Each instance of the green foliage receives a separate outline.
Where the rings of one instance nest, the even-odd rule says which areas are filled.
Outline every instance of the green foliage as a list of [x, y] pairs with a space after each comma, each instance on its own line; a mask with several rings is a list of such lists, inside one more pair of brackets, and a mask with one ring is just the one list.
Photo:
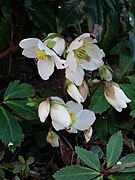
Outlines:
[[95, 170], [100, 171], [101, 167], [99, 160], [98, 155], [93, 153], [93, 152], [88, 151], [83, 149], [79, 147], [77, 147], [75, 148], [76, 152], [80, 158], [84, 163], [90, 167]]
[[115, 164], [117, 162], [122, 151], [122, 135], [120, 130], [119, 132], [118, 132], [111, 136], [111, 137], [107, 145], [106, 157], [107, 161], [107, 168], [109, 168]]
[[90, 104], [89, 109], [95, 112], [96, 113], [102, 114], [103, 112], [107, 110], [110, 106], [108, 102], [106, 100], [104, 96], [104, 88], [105, 87], [102, 86], [98, 87], [98, 88], [93, 95], [91, 99], [91, 103]]
[[54, 174], [53, 177], [57, 180], [61, 180], [65, 179], [66, 180], [82, 180], [80, 179], [88, 180], [88, 179], [90, 180], [97, 177], [99, 174], [99, 173], [88, 168], [79, 166], [70, 166], [72, 167], [67, 167], [62, 169]]

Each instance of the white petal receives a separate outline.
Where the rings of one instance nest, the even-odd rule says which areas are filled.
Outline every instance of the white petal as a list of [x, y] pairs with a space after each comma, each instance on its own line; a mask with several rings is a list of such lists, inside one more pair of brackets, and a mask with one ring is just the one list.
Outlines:
[[57, 97], [51, 97], [52, 100], [56, 102], [60, 102], [61, 104], [65, 104], [65, 103], [62, 98], [55, 96]]
[[75, 127], [79, 130], [83, 131], [87, 129], [89, 129], [89, 128], [94, 122], [96, 118], [94, 112], [89, 110], [83, 110], [79, 112], [76, 114], [76, 116], [77, 120], [76, 120], [74, 124], [73, 123], [74, 127]]
[[80, 67], [78, 67], [75, 72], [72, 78], [72, 82], [76, 84], [78, 86], [80, 86], [82, 84], [84, 77], [84, 72], [82, 68]]
[[70, 96], [79, 103], [83, 102], [83, 98], [79, 92], [79, 91], [76, 86], [72, 83], [67, 87], [67, 91]]
[[56, 131], [62, 130], [65, 129], [65, 126], [57, 123], [54, 121], [52, 121], [52, 125]]
[[93, 131], [92, 127], [90, 127], [90, 128], [84, 131], [84, 135], [86, 142], [87, 143], [91, 138]]
[[78, 104], [78, 103], [72, 101], [68, 101], [66, 104], [67, 107], [69, 112], [74, 112], [75, 114], [83, 110], [83, 108], [82, 104]]
[[28, 39], [23, 39], [19, 44], [20, 47], [24, 49], [27, 49], [35, 47], [39, 46], [38, 45], [38, 43], [40, 40], [36, 38], [26, 38]]
[[76, 49], [77, 49], [83, 45], [83, 41], [82, 40], [78, 40], [77, 38], [73, 41], [72, 41], [68, 49], [67, 48], [67, 52], [72, 51]]
[[72, 127], [65, 129], [70, 133], [77, 133], [78, 131], [74, 126], [70, 126]]
[[38, 109], [38, 115], [40, 119], [41, 122], [45, 122], [45, 121], [49, 114], [50, 108], [50, 102], [47, 98], [47, 100], [40, 103]]
[[65, 63], [66, 65], [66, 61], [64, 60], [62, 60], [56, 55], [51, 57], [54, 61], [57, 68], [58, 69], [64, 69], [66, 67]]
[[65, 40], [63, 38], [57, 37], [52, 40], [56, 42], [56, 43], [54, 47], [53, 48], [56, 53], [59, 54], [60, 57], [65, 49]]
[[83, 102], [86, 100], [87, 96], [89, 93], [89, 91], [87, 83], [84, 81], [83, 82], [81, 85], [81, 86], [78, 87], [78, 89], [80, 93], [83, 98], [83, 99], [82, 103]]
[[48, 80], [50, 75], [52, 75], [52, 74], [54, 71], [54, 62], [52, 60], [48, 59], [46, 60], [38, 60], [37, 64], [38, 70], [39, 75], [40, 75], [43, 80]]
[[117, 96], [121, 96], [122, 99], [125, 100], [126, 103], [130, 103], [131, 101], [125, 94], [122, 89], [118, 88], [115, 86], [114, 87], [115, 92], [119, 95]]
[[53, 102], [55, 103], [52, 103], [51, 107], [50, 116], [51, 114], [52, 124], [55, 125], [56, 125], [57, 123], [57, 127], [55, 126], [54, 129], [55, 127], [57, 131], [58, 130], [58, 126], [59, 124], [59, 130], [62, 129], [66, 128], [70, 125], [71, 121], [70, 115], [69, 114], [66, 108], [62, 105], [58, 103]]
[[52, 56], [54, 53], [52, 50], [47, 47], [44, 43], [40, 41], [38, 44], [38, 48], [41, 50], [44, 50], [46, 55]]
[[23, 55], [29, 58], [36, 58], [36, 51], [37, 47], [32, 47], [34, 48], [25, 49], [23, 50], [22, 55]]

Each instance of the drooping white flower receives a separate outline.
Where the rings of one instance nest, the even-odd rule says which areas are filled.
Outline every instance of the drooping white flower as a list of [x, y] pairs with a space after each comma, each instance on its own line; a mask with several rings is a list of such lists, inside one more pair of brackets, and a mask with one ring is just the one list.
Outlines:
[[44, 42], [48, 47], [53, 49], [59, 56], [61, 56], [65, 49], [65, 41], [62, 37], [61, 35], [54, 33], [49, 33]]
[[67, 58], [66, 77], [68, 79], [72, 82], [79, 86], [82, 84], [84, 77], [84, 71], [83, 69], [92, 71], [98, 68], [104, 64], [104, 63], [102, 60], [102, 59], [105, 55], [102, 49], [101, 49], [94, 43], [97, 43], [97, 40], [91, 38], [89, 33], [84, 33], [73, 41], [70, 45], [67, 51], [68, 53]]
[[50, 110], [50, 99], [48, 99], [44, 101], [39, 104], [38, 111], [38, 115], [40, 119], [41, 122], [45, 122], [45, 121], [49, 114]]
[[71, 118], [71, 123], [69, 127], [67, 129], [68, 132], [72, 133], [76, 133], [79, 131], [77, 130], [84, 131], [90, 128], [91, 126], [94, 122], [96, 118], [94, 112], [86, 109], [83, 110], [83, 108], [82, 104], [79, 104], [72, 101], [68, 101], [66, 104], [69, 113]]
[[93, 130], [91, 126], [90, 128], [84, 131], [84, 135], [86, 143], [90, 140], [93, 132]]
[[61, 100], [61, 103], [59, 99], [58, 102], [56, 98], [55, 100], [52, 100], [51, 104], [50, 115], [52, 120], [52, 124], [54, 128], [58, 131], [66, 128], [71, 124], [71, 119], [67, 109], [65, 103], [64, 104]]
[[54, 51], [50, 49], [40, 40], [36, 38], [26, 38], [28, 39], [23, 39], [19, 44], [20, 47], [24, 49], [22, 53], [25, 56], [29, 58], [35, 58], [39, 61], [37, 62], [38, 72], [39, 74], [43, 80], [47, 80], [51, 76], [54, 71], [54, 66], [58, 67], [57, 68], [57, 69], [61, 69], [65, 68], [65, 61], [60, 59]]
[[119, 112], [123, 111], [122, 110], [122, 108], [126, 108], [127, 107], [127, 103], [130, 103], [131, 101], [125, 94], [121, 88], [120, 88], [118, 84], [112, 81], [113, 82], [106, 82], [104, 85], [104, 94], [107, 101]]
[[70, 96], [79, 103], [84, 102], [86, 100], [88, 93], [88, 87], [85, 81], [82, 82], [84, 83], [80, 84], [82, 85], [78, 87], [73, 83], [69, 81], [67, 81], [67, 85], [68, 83], [67, 87], [67, 91]]
[[100, 67], [99, 68], [99, 74], [101, 78], [102, 79], [108, 81], [112, 81], [112, 72], [111, 74], [112, 69], [109, 67], [105, 65], [104, 65]]

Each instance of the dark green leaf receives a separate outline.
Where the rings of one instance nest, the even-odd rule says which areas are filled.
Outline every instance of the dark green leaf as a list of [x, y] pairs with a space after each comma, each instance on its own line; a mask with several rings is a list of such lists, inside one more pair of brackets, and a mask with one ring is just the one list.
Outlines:
[[131, 76], [127, 76], [128, 80], [134, 85], [135, 85], [135, 75], [129, 75]]
[[97, 145], [92, 145], [91, 149], [90, 149], [92, 152], [97, 154], [99, 159], [101, 159], [102, 158], [104, 154], [101, 148]]
[[0, 161], [4, 158], [5, 152], [6, 151], [1, 151], [0, 154]]
[[25, 164], [25, 161], [23, 157], [21, 156], [18, 157], [18, 158], [21, 163], [24, 164]]
[[107, 163], [107, 168], [109, 168], [115, 164], [117, 162], [122, 151], [122, 144], [123, 146], [122, 141], [122, 136], [121, 131], [118, 131], [118, 132], [111, 136], [107, 145], [106, 157]]
[[35, 92], [32, 86], [24, 83], [20, 84], [20, 81], [18, 80], [15, 81], [10, 83], [6, 90], [4, 95], [4, 99], [5, 101], [9, 99], [13, 99], [20, 98], [30, 97], [34, 96]]
[[119, 171], [122, 172], [135, 172], [135, 153], [130, 153], [132, 154], [129, 154], [125, 156], [120, 159], [119, 158], [119, 162], [123, 163], [120, 165], [131, 164], [132, 166], [132, 162], [133, 164], [134, 162], [133, 167], [125, 168]]
[[13, 168], [13, 173], [18, 174], [16, 173], [20, 173], [22, 169], [22, 165], [16, 165], [14, 169]]
[[93, 153], [92, 151], [88, 151], [82, 148], [78, 147], [75, 148], [76, 152], [81, 160], [87, 165], [93, 169], [98, 170], [96, 171], [100, 171], [101, 167], [99, 159], [97, 154]]
[[11, 5], [10, 0], [5, 0], [7, 1], [2, 1], [0, 12], [0, 51], [2, 51], [5, 47], [6, 43], [7, 45], [7, 40], [11, 31]]
[[34, 157], [29, 157], [27, 161], [27, 165], [31, 165], [34, 161]]
[[27, 102], [29, 101], [25, 100], [8, 100], [4, 103], [11, 108], [11, 109], [15, 111], [17, 115], [28, 120], [37, 119], [37, 109], [35, 107], [31, 107], [27, 105]]
[[[2, 139], [2, 142], [6, 145], [10, 144], [8, 143], [13, 143], [13, 147], [14, 149], [19, 146], [20, 146], [21, 142], [22, 141], [24, 136], [22, 132], [22, 130], [20, 126], [13, 115], [5, 109], [1, 107], [0, 108], [0, 119], [1, 117], [0, 122], [0, 139]], [[12, 146], [11, 147], [12, 149]]]
[[135, 110], [132, 110], [130, 113], [130, 114], [134, 119], [135, 117]]
[[118, 173], [115, 175], [110, 175], [109, 178], [111, 180], [134, 180], [135, 176], [135, 173]]
[[74, 25], [81, 22], [82, 18], [82, 17], [84, 14], [84, 10], [85, 4], [83, 0], [62, 0], [60, 4], [60, 8], [61, 7], [58, 11], [57, 20], [57, 30], [60, 34], [64, 29], [65, 28], [69, 26]]
[[0, 178], [4, 179], [5, 175], [5, 173], [3, 169], [1, 167], [0, 170]]
[[102, 86], [100, 86], [95, 92], [92, 97], [91, 99], [91, 103], [90, 104], [89, 109], [95, 112], [95, 113], [99, 113], [100, 114], [107, 110], [110, 106], [108, 102], [106, 100], [104, 94], [104, 87]]
[[80, 180], [84, 179], [82, 180], [88, 180], [88, 179], [90, 180], [100, 175], [99, 173], [88, 168], [79, 166], [68, 166], [70, 167], [66, 166], [68, 167], [63, 168], [59, 171], [58, 171], [52, 176], [57, 180]]
[[56, 27], [56, 19], [52, 10], [48, 8], [47, 9], [46, 2], [42, 1], [38, 2], [40, 1], [26, 0], [25, 1], [25, 6], [27, 10], [28, 14], [30, 18], [37, 27], [41, 30], [44, 35], [45, 35], [51, 32], [56, 32], [57, 28]]

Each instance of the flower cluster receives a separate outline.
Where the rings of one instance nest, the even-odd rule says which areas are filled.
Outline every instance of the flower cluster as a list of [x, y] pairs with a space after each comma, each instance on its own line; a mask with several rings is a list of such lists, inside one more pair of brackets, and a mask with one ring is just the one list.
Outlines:
[[[56, 131], [65, 129], [70, 133], [77, 133], [79, 130], [84, 132], [84, 136], [87, 143], [92, 135], [92, 128], [91, 126], [94, 122], [96, 118], [94, 112], [83, 108], [82, 104], [86, 99], [89, 94], [89, 89], [84, 76], [86, 71], [93, 71], [99, 68], [99, 75], [101, 78], [101, 80], [104, 84], [104, 94], [107, 101], [118, 111], [122, 111], [122, 108], [126, 108], [130, 100], [120, 88], [118, 84], [112, 81], [112, 69], [105, 65], [103, 59], [105, 56], [103, 50], [98, 47], [96, 39], [91, 37], [91, 33], [85, 33], [81, 35], [71, 42], [71, 44], [66, 48], [66, 43], [63, 37], [55, 33], [50, 33], [46, 38], [42, 40], [35, 38], [28, 38], [21, 41], [19, 45], [23, 50], [22, 54], [29, 58], [35, 58], [37, 61], [37, 66], [38, 72], [43, 80], [48, 80], [53, 73], [56, 67], [58, 69], [65, 69], [65, 85], [67, 92], [76, 102], [70, 101], [66, 103], [59, 97], [49, 97], [44, 101], [40, 103], [38, 110], [38, 114], [41, 122], [45, 122], [45, 121], [49, 114], [52, 120], [52, 125]], [[53, 132], [48, 134], [48, 142], [52, 142], [53, 146], [58, 146], [58, 138]], [[50, 140], [52, 137], [57, 139], [57, 143], [56, 144]], [[64, 59], [62, 57], [64, 53]]]

